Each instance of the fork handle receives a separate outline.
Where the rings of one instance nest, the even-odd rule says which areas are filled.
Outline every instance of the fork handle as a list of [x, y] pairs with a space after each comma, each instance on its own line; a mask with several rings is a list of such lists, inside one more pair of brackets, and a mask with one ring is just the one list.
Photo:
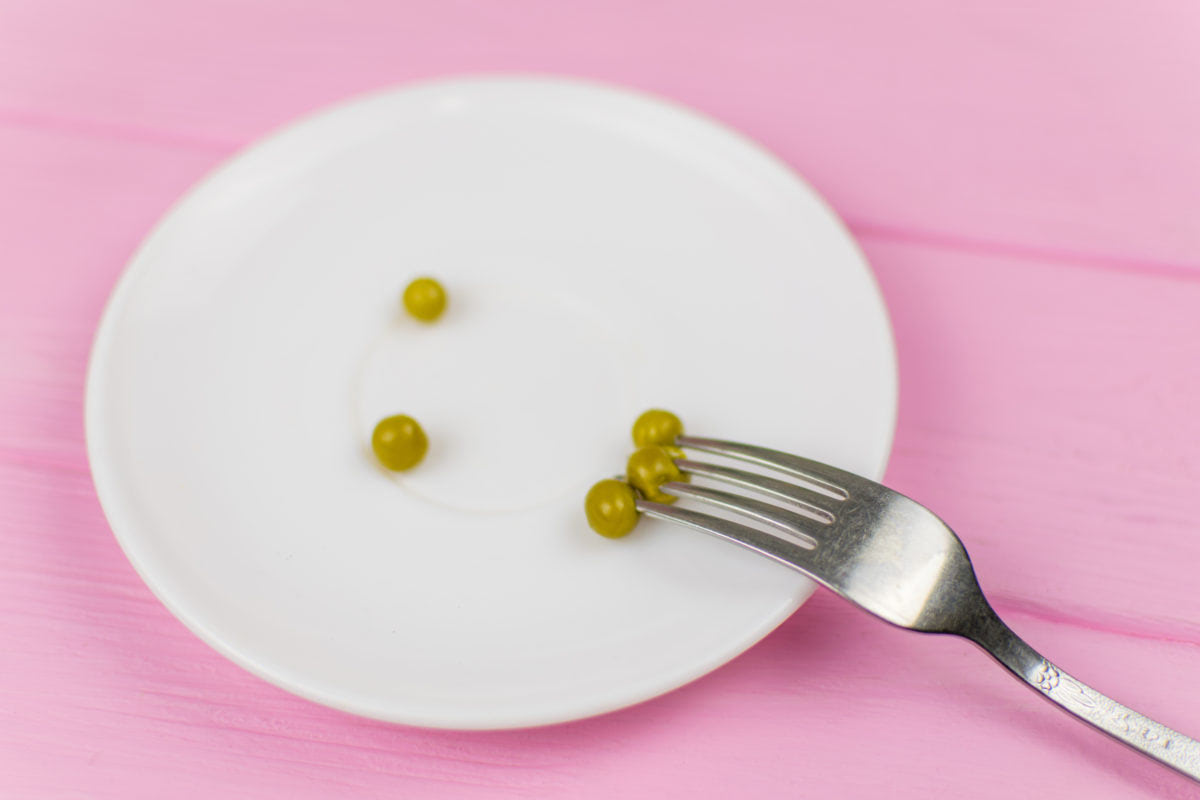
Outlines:
[[989, 607], [989, 613], [962, 634], [979, 645], [1015, 675], [1055, 704], [1110, 736], [1194, 780], [1200, 782], [1200, 742], [1182, 734], [1118, 703], [1078, 680], [1039, 654], [1003, 623]]

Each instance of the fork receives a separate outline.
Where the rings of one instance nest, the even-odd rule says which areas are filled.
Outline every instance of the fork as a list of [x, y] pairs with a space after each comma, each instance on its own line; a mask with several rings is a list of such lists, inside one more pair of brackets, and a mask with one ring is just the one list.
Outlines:
[[[891, 624], [919, 632], [953, 634], [972, 641], [1041, 695], [1106, 734], [1200, 783], [1200, 743], [1103, 696], [1040, 655], [1007, 627], [985, 599], [965, 549], [957, 535], [931, 511], [912, 500], [873, 481], [815, 461], [756, 446], [681, 435], [674, 442], [679, 447], [758, 465], [792, 480], [682, 457], [674, 459], [683, 474], [745, 489], [767, 500], [678, 480], [662, 484], [665, 493], [730, 513], [720, 516], [638, 498], [636, 507], [646, 516], [666, 520], [739, 544], [796, 570]], [[728, 519], [730, 515], [748, 520], [752, 526]]]

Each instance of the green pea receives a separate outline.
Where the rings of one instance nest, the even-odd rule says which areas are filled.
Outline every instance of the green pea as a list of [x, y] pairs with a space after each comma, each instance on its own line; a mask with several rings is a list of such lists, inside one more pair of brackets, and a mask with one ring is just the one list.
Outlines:
[[428, 440], [420, 425], [412, 417], [402, 414], [388, 417], [380, 421], [373, 431], [371, 444], [376, 457], [388, 470], [401, 471], [415, 467], [424, 457], [428, 448]]
[[431, 322], [437, 319], [443, 312], [447, 303], [445, 290], [436, 280], [426, 277], [414, 279], [405, 289], [403, 295], [403, 304], [408, 313], [417, 319], [426, 322]]
[[659, 446], [647, 446], [639, 449], [630, 456], [627, 465], [626, 472], [629, 483], [643, 494], [648, 500], [665, 503], [673, 503], [677, 499], [673, 496], [662, 492], [660, 488], [663, 483], [674, 481], [687, 481], [687, 476], [683, 475], [674, 462], [671, 454], [666, 447]]
[[683, 426], [679, 418], [674, 414], [668, 411], [659, 409], [652, 409], [641, 414], [635, 422], [632, 431], [633, 440], [636, 447], [644, 447], [652, 445], [669, 445], [673, 443], [676, 437], [683, 433]]
[[636, 508], [636, 498], [632, 488], [623, 482], [613, 479], [605, 479], [593, 485], [587, 494], [584, 505], [589, 526], [600, 535], [610, 538], [620, 538], [630, 533], [637, 524], [639, 513]]

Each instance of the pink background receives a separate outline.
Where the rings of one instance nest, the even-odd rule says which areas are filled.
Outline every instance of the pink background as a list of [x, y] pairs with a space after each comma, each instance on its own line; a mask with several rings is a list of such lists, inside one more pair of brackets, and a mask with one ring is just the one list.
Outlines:
[[1196, 797], [1198, 788], [1077, 724], [1016, 684], [967, 643], [900, 632], [822, 593], [760, 645], [719, 671], [661, 699], [604, 717], [545, 729], [481, 734], [437, 732], [367, 722], [296, 699], [240, 671], [188, 634], [144, 588], [118, 549], [95, 499], [84, 451], [81, 405], [89, 341], [109, 291], [133, 249], [174, 199], [233, 151], [290, 118], [351, 94], [424, 77], [495, 70], [565, 73], [629, 85], [692, 105], [759, 139], [808, 176], [846, 218], [877, 271], [894, 318], [902, 375], [900, 422], [888, 482], [936, 509], [964, 536], [995, 606], [1031, 643], [1098, 688], [1184, 732], [1200, 735], [1200, 412], [1200, 6], [1192, 0], [1056, 0], [1019, 4], [639, 0], [468, 2], [0, 2], [0, 798], [655, 797]]

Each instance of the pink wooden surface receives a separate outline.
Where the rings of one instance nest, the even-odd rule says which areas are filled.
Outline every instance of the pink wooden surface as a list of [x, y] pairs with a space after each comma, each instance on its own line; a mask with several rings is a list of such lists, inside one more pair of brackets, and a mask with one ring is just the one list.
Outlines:
[[963, 534], [994, 604], [1029, 641], [1099, 689], [1191, 734], [1200, 734], [1200, 491], [1200, 224], [1200, 49], [1200, 4], [1053, 0], [999, 10], [944, 0], [915, 3], [684, 2], [289, 3], [0, 2], [0, 553], [0, 798], [440, 796], [611, 797], [1194, 797], [1197, 788], [1073, 722], [1016, 684], [967, 644], [896, 631], [822, 593], [763, 643], [718, 672], [666, 697], [604, 717], [546, 729], [483, 734], [423, 731], [363, 721], [298, 700], [238, 670], [187, 633], [142, 586], [111, 537], [90, 484], [80, 409], [89, 340], [111, 286], [137, 243], [176, 196], [235, 149], [298, 114], [360, 91], [427, 76], [495, 70], [568, 73], [644, 88], [698, 107], [763, 141], [811, 178], [850, 222], [878, 274], [894, 317], [901, 367], [901, 418], [888, 481], [935, 508]]

